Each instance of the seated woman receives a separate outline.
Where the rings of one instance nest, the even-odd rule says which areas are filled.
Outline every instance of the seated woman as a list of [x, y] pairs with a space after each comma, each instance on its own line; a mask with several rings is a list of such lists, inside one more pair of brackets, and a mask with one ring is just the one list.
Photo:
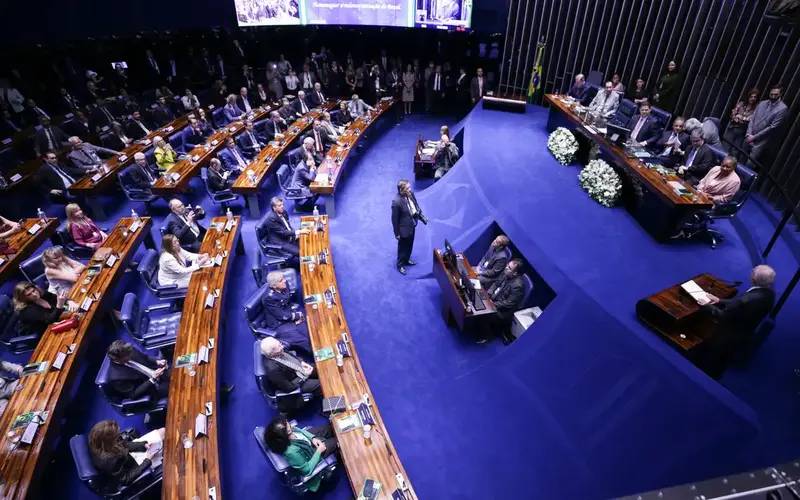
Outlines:
[[65, 208], [67, 223], [67, 228], [72, 238], [76, 244], [93, 249], [98, 248], [106, 239], [109, 236], [101, 230], [92, 220], [83, 213], [81, 208], [76, 203], [70, 203]]
[[176, 284], [180, 288], [187, 288], [191, 274], [209, 261], [207, 254], [197, 254], [186, 251], [180, 245], [178, 238], [171, 234], [165, 234], [162, 240], [161, 252], [159, 258], [158, 282], [162, 285]]
[[58, 320], [63, 312], [67, 309], [67, 303], [66, 294], [58, 295], [48, 292], [42, 292], [35, 284], [28, 282], [20, 282], [14, 287], [13, 298], [14, 307], [19, 320], [19, 334], [41, 336], [50, 324]]
[[[115, 481], [121, 485], [127, 485], [131, 483], [151, 466], [153, 458], [161, 452], [161, 447], [153, 445], [143, 441], [132, 441], [139, 436], [132, 433], [121, 433], [118, 423], [112, 420], [103, 420], [94, 425], [89, 434], [88, 439], [89, 450], [92, 462], [97, 470], [109, 479]], [[133, 452], [146, 452], [146, 457], [141, 464], [137, 464], [136, 460], [129, 454]], [[164, 437], [164, 428], [159, 430], [162, 442]]]
[[159, 172], [165, 172], [170, 170], [177, 162], [177, 155], [170, 144], [160, 136], [156, 136], [153, 141], [155, 146], [154, 151], [154, 155]]
[[58, 295], [67, 293], [77, 281], [85, 266], [79, 262], [65, 256], [61, 246], [56, 246], [46, 249], [42, 255], [42, 261], [44, 265], [44, 273], [49, 283], [48, 292]]
[[[283, 455], [287, 462], [303, 476], [310, 474], [316, 467], [322, 458], [328, 456], [336, 451], [338, 444], [330, 424], [311, 428], [307, 430], [292, 426], [290, 422], [283, 416], [278, 416], [272, 420], [266, 430], [265, 437], [267, 444], [272, 451]], [[308, 483], [309, 490], [313, 492], [318, 491], [322, 481], [321, 477], [316, 477]]]

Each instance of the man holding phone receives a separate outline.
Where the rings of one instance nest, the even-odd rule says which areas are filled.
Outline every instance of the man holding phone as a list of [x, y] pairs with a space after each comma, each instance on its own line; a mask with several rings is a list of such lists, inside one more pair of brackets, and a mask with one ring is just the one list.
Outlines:
[[205, 212], [199, 205], [193, 208], [187, 207], [178, 199], [172, 199], [169, 203], [170, 212], [165, 221], [165, 234], [174, 234], [178, 239], [183, 249], [195, 253], [199, 253], [200, 246], [207, 229], [199, 225], [196, 221], [205, 217]]

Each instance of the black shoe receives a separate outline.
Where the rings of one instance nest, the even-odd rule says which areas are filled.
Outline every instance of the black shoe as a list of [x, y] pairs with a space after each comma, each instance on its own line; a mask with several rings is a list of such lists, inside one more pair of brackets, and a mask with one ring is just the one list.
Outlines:
[[228, 384], [224, 385], [221, 387], [222, 394], [226, 395], [229, 394], [234, 391], [235, 387], [235, 384], [226, 385]]
[[416, 262], [410, 259], [409, 259], [406, 264], [406, 265], [411, 266], [413, 266], [417, 264]]
[[405, 275], [407, 274], [407, 270], [402, 266], [401, 266], [397, 268], [398, 272], [399, 272], [403, 275]]

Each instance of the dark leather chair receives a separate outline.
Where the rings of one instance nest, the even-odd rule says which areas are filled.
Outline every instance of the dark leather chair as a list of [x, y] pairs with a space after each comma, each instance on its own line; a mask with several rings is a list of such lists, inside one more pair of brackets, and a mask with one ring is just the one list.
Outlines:
[[665, 130], [670, 123], [672, 117], [671, 113], [658, 107], [652, 106], [651, 109], [651, 113], [658, 121], [661, 130]]
[[183, 137], [182, 133], [176, 133], [169, 136], [168, 141], [171, 146], [176, 153], [185, 153]]
[[157, 304], [142, 308], [138, 297], [132, 293], [127, 293], [124, 297], [120, 310], [119, 318], [128, 333], [139, 342], [145, 350], [167, 348], [175, 344], [181, 318], [181, 311], [175, 303], [169, 303]]
[[56, 235], [55, 239], [72, 258], [84, 260], [88, 259], [93, 255], [94, 251], [93, 249], [75, 243], [65, 223], [58, 227], [56, 231]]
[[168, 399], [167, 397], [154, 399], [147, 395], [137, 398], [125, 398], [116, 393], [111, 387], [110, 367], [111, 363], [110, 358], [106, 355], [96, 376], [95, 383], [111, 406], [125, 416], [132, 416], [138, 414], [160, 412], [166, 410]]
[[20, 160], [15, 150], [11, 147], [6, 147], [0, 150], [0, 172], [4, 172], [7, 173], [11, 171], [20, 164]]
[[315, 393], [304, 393], [298, 388], [290, 392], [286, 392], [278, 390], [271, 386], [267, 376], [267, 372], [265, 366], [265, 358], [261, 352], [260, 345], [261, 339], [255, 339], [253, 346], [253, 359], [254, 373], [257, 385], [267, 401], [272, 407], [281, 411], [296, 410], [301, 408], [315, 397]]
[[147, 249], [140, 260], [137, 271], [149, 290], [160, 300], [170, 301], [185, 298], [187, 292], [187, 288], [179, 288], [176, 284], [162, 285], [158, 284], [159, 255], [157, 251], [152, 249]]
[[587, 82], [586, 85], [586, 92], [581, 102], [584, 106], [588, 106], [592, 101], [600, 89], [600, 86]]
[[[336, 472], [338, 465], [336, 454], [332, 454], [322, 459], [311, 473], [306, 476], [301, 476], [299, 472], [288, 464], [283, 455], [272, 452], [269, 448], [266, 442], [265, 431], [265, 427], [259, 426], [252, 431], [259, 446], [266, 457], [275, 470], [281, 475], [281, 479], [288, 488], [296, 494], [301, 495], [308, 492], [308, 481], [321, 475], [329, 476]], [[292, 425], [296, 425], [297, 421], [292, 421]]]
[[213, 191], [208, 183], [208, 177], [207, 170], [204, 166], [201, 170], [201, 177], [209, 198], [214, 205], [219, 205], [223, 211], [228, 207], [230, 203], [238, 201], [241, 197], [239, 195], [232, 192], [231, 189], [227, 189], [218, 191]]
[[9, 296], [4, 295], [0, 295], [0, 344], [13, 353], [18, 354], [33, 350], [38, 342], [39, 335], [19, 335], [18, 318], [13, 307], [13, 302]]
[[114, 481], [105, 478], [95, 467], [92, 461], [87, 438], [84, 434], [74, 435], [70, 440], [70, 448], [78, 477], [87, 487], [91, 491], [97, 495], [107, 499], [124, 500], [138, 497], [157, 486], [162, 480], [162, 472], [149, 468], [130, 484], [126, 486], [119, 485]]
[[616, 125], [626, 127], [632, 117], [637, 113], [637, 105], [631, 100], [623, 98], [620, 103], [614, 116], [610, 122]]
[[530, 277], [526, 274], [522, 274], [524, 289], [523, 298], [521, 302], [521, 308], [526, 308], [532, 305], [530, 302], [534, 289], [533, 283]]
[[[264, 311], [262, 305], [262, 298], [269, 290], [268, 284], [264, 284], [246, 300], [243, 307], [246, 319], [251, 330], [255, 337], [259, 339], [268, 336], [275, 336], [275, 331], [267, 326], [264, 317]], [[289, 268], [279, 270], [284, 274], [290, 290], [299, 297], [299, 278], [296, 270]], [[299, 310], [299, 299], [295, 307]]]
[[48, 286], [48, 281], [45, 275], [44, 265], [42, 259], [43, 254], [41, 253], [25, 260], [19, 265], [20, 271], [26, 280], [34, 284], [43, 290], [47, 290]]
[[125, 195], [129, 201], [136, 202], [142, 202], [145, 206], [145, 210], [149, 211], [151, 203], [159, 197], [155, 195], [149, 190], [144, 190], [134, 186], [130, 180], [130, 166], [119, 173], [118, 178], [119, 183]]

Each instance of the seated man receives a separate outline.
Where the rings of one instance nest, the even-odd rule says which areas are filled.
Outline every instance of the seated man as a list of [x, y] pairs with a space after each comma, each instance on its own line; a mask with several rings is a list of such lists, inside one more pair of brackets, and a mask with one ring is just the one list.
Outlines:
[[483, 288], [488, 290], [492, 285], [502, 274], [508, 262], [508, 256], [507, 248], [510, 242], [508, 238], [504, 235], [498, 235], [492, 242], [477, 267], [478, 278]]
[[158, 98], [156, 103], [153, 108], [151, 114], [156, 124], [161, 127], [166, 125], [170, 122], [175, 119], [175, 114], [171, 107], [167, 103], [166, 98], [162, 96]]
[[691, 145], [686, 152], [680, 166], [678, 168], [678, 174], [683, 176], [694, 185], [708, 173], [714, 163], [714, 154], [707, 145], [705, 145], [703, 136], [701, 130], [695, 130], [691, 135]]
[[226, 119], [228, 123], [233, 122], [238, 120], [245, 114], [243, 110], [239, 108], [236, 102], [236, 95], [232, 94], [227, 97], [225, 106], [223, 108], [223, 112]]
[[334, 120], [334, 124], [338, 126], [343, 128], [347, 126], [347, 125], [354, 120], [349, 111], [347, 102], [343, 100], [344, 101], [340, 101], [338, 111], [335, 115]]
[[363, 101], [357, 94], [353, 94], [351, 100], [348, 105], [348, 111], [353, 120], [365, 114], [369, 110], [371, 111], [375, 109]]
[[322, 127], [321, 120], [315, 119], [312, 126], [312, 130], [306, 135], [314, 140], [314, 153], [322, 157], [328, 149], [334, 142], [326, 130]]
[[80, 179], [85, 175], [85, 171], [71, 164], [61, 164], [58, 160], [57, 154], [51, 151], [44, 154], [44, 163], [38, 172], [38, 179], [42, 186], [47, 189], [48, 193], [53, 200], [60, 203], [65, 203], [71, 200], [72, 198], [68, 191], [69, 187]]
[[587, 88], [585, 81], [585, 76], [582, 74], [577, 74], [574, 79], [574, 83], [568, 91], [568, 95], [573, 98], [579, 102], [582, 102], [586, 96]]
[[321, 85], [318, 81], [314, 85], [313, 91], [310, 94], [309, 99], [313, 107], [319, 107], [326, 102], [326, 98], [322, 92]]
[[239, 136], [239, 145], [246, 156], [251, 160], [257, 155], [266, 144], [268, 140], [255, 130], [253, 122], [250, 120], [245, 120], [245, 129]]
[[219, 152], [219, 157], [223, 164], [225, 170], [232, 172], [239, 173], [248, 167], [248, 161], [245, 156], [237, 146], [233, 137], [229, 136], [226, 140], [226, 147]]
[[293, 120], [296, 116], [296, 109], [293, 102], [290, 102], [289, 98], [284, 97], [281, 102], [281, 106], [278, 110], [279, 115], [285, 120]]
[[293, 352], [287, 351], [281, 341], [273, 337], [265, 337], [260, 342], [261, 352], [265, 358], [264, 363], [270, 385], [277, 390], [284, 392], [291, 392], [299, 389], [304, 393], [314, 393], [320, 391], [320, 384], [315, 368], [301, 359]]
[[147, 163], [146, 155], [141, 152], [134, 153], [134, 164], [124, 170], [120, 175], [125, 176], [128, 187], [134, 188], [143, 191], [150, 192], [152, 185], [157, 181], [157, 175], [155, 171], [151, 170]]
[[22, 373], [22, 366], [11, 362], [0, 360], [0, 415], [1, 417], [10, 399], [16, 391], [19, 383], [18, 381]]
[[150, 124], [144, 121], [140, 111], [134, 111], [126, 124], [126, 130], [128, 135], [133, 138], [138, 140], [143, 138], [157, 128]]
[[34, 137], [34, 149], [37, 156], [41, 155], [48, 151], [57, 151], [65, 147], [69, 146], [69, 139], [65, 133], [58, 127], [51, 124], [50, 118], [43, 116], [39, 118], [40, 127], [36, 131]]
[[110, 149], [84, 142], [78, 136], [74, 136], [69, 138], [71, 149], [67, 156], [74, 166], [81, 169], [86, 173], [92, 173], [97, 171], [103, 162], [98, 155], [98, 152], [110, 155], [119, 155], [122, 153]]
[[718, 146], [721, 144], [718, 127], [716, 125], [710, 118], [702, 122], [695, 118], [691, 118], [686, 120], [685, 127], [687, 133], [692, 134], [695, 130], [699, 130], [702, 132], [704, 141], [707, 145], [714, 146]]
[[223, 171], [220, 160], [216, 158], [212, 158], [209, 163], [206, 181], [209, 189], [212, 193], [216, 193], [230, 189], [234, 181], [230, 177], [230, 171]]
[[510, 326], [513, 319], [513, 314], [521, 307], [524, 296], [524, 283], [520, 274], [522, 262], [516, 258], [510, 260], [506, 266], [502, 274], [491, 286], [488, 290], [489, 296], [495, 304], [498, 313], [495, 327], [498, 329], [504, 344], [510, 344], [514, 339], [510, 331]]
[[313, 137], [305, 137], [302, 144], [300, 152], [303, 158], [308, 159], [312, 159], [316, 165], [321, 164], [324, 159], [324, 152], [318, 150], [316, 146], [316, 142]]
[[293, 104], [294, 108], [295, 117], [299, 117], [304, 115], [309, 112], [311, 108], [310, 104], [307, 99], [304, 91], [300, 90], [297, 94], [297, 97]]
[[435, 169], [434, 178], [438, 180], [447, 173], [459, 157], [459, 153], [457, 145], [449, 140], [448, 135], [442, 135], [441, 139], [437, 145], [432, 158], [433, 160]]
[[267, 282], [269, 289], [262, 298], [262, 305], [264, 312], [264, 320], [267, 327], [275, 330], [275, 338], [289, 345], [301, 348], [308, 353], [312, 353], [307, 324], [303, 313], [299, 308], [299, 304], [293, 304], [293, 292], [289, 289], [286, 279], [281, 271], [272, 271], [267, 276]]
[[178, 199], [172, 199], [169, 203], [169, 207], [171, 212], [166, 218], [164, 224], [165, 230], [165, 234], [174, 234], [178, 239], [182, 248], [194, 253], [199, 253], [200, 246], [206, 232], [205, 228], [195, 222], [205, 217], [205, 213], [201, 207], [197, 206], [195, 208], [187, 207]]
[[619, 93], [614, 91], [612, 82], [609, 81], [605, 83], [604, 88], [597, 93], [589, 106], [590, 111], [595, 114], [607, 119], [614, 115], [619, 105], [620, 100]]
[[330, 139], [334, 142], [338, 140], [340, 134], [343, 130], [342, 128], [334, 124], [331, 120], [331, 116], [329, 112], [325, 111], [322, 114], [321, 124], [323, 128], [327, 133]]
[[631, 130], [630, 135], [631, 142], [640, 146], [647, 146], [655, 142], [660, 136], [660, 127], [656, 118], [651, 115], [651, 106], [645, 102], [639, 106], [639, 111], [631, 117], [626, 127]]
[[684, 121], [682, 117], [678, 116], [673, 120], [672, 129], [668, 131], [664, 131], [652, 149], [657, 153], [663, 164], [670, 167], [680, 162], [685, 153], [685, 150], [690, 143], [689, 135], [683, 131], [684, 127]]
[[737, 162], [735, 157], [728, 155], [722, 160], [721, 164], [710, 169], [708, 173], [701, 179], [697, 186], [697, 190], [707, 195], [713, 200], [714, 204], [725, 203], [731, 200], [738, 191], [741, 185], [741, 181], [735, 170]]
[[266, 217], [266, 228], [268, 232], [268, 239], [267, 243], [280, 246], [283, 251], [292, 255], [296, 261], [299, 254], [299, 247], [297, 243], [297, 239], [299, 235], [304, 233], [304, 230], [294, 230], [286, 212], [283, 199], [279, 197], [273, 197], [271, 200], [271, 211]]
[[292, 187], [299, 189], [306, 198], [295, 200], [295, 203], [306, 208], [310, 208], [316, 201], [318, 197], [310, 191], [310, 185], [314, 180], [316, 176], [316, 164], [312, 158], [307, 158], [299, 162], [295, 169], [292, 180]]
[[265, 131], [272, 140], [274, 140], [278, 134], [283, 134], [287, 130], [288, 126], [285, 119], [282, 117], [278, 111], [270, 111], [270, 119], [265, 125]]
[[207, 138], [211, 135], [211, 131], [203, 128], [199, 120], [193, 118], [189, 120], [190, 124], [182, 133], [182, 138], [185, 146], [184, 148], [187, 153], [189, 151], [198, 145], [205, 143]]
[[166, 360], [153, 358], [133, 348], [130, 343], [120, 340], [115, 340], [109, 347], [107, 353], [111, 363], [109, 369], [109, 378], [111, 389], [120, 397], [126, 399], [137, 399], [148, 395], [152, 401], [168, 396], [169, 378]]

